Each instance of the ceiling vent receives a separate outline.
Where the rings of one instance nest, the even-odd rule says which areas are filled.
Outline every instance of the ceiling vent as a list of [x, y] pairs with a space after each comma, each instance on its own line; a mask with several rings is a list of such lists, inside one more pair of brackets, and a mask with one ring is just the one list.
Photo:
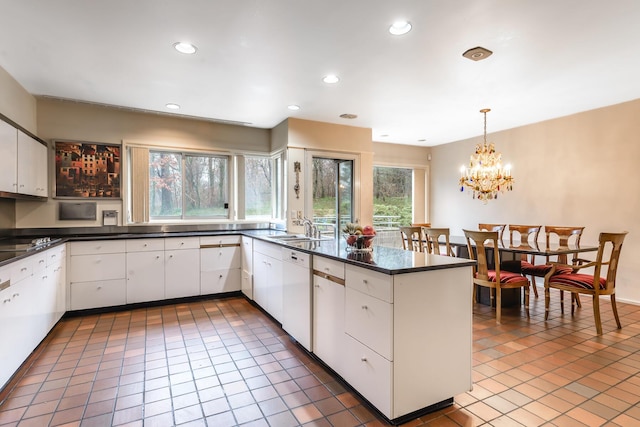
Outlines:
[[346, 119], [356, 119], [358, 116], [356, 114], [344, 113], [345, 114], [341, 114], [340, 117]]
[[479, 61], [485, 59], [490, 56], [493, 52], [489, 50], [482, 47], [475, 47], [464, 52], [462, 56], [466, 58], [470, 59], [474, 61]]

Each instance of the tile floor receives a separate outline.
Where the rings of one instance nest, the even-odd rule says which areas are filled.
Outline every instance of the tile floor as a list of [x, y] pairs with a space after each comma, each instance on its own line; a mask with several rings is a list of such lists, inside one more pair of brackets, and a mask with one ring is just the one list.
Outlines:
[[[55, 327], [37, 358], [0, 405], [0, 426], [223, 426], [378, 426], [386, 424], [289, 339], [281, 329], [241, 296], [65, 319]], [[590, 302], [583, 297], [583, 307], [574, 315], [561, 315], [555, 294], [550, 321], [544, 322], [543, 296], [533, 301], [530, 321], [517, 309], [504, 309], [502, 326], [496, 326], [494, 315], [487, 306], [474, 306], [473, 390], [455, 397], [455, 405], [409, 422], [404, 426], [640, 426], [640, 306], [618, 304], [624, 329], [616, 331], [607, 297], [603, 299], [604, 336], [596, 337]]]

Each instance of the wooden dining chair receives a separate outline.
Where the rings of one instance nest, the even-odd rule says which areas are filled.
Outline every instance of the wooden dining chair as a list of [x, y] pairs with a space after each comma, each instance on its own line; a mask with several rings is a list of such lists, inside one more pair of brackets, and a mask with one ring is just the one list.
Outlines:
[[501, 241], [503, 240], [503, 235], [506, 228], [506, 224], [497, 224], [479, 223], [478, 228], [478, 230], [483, 231], [496, 231], [499, 233], [498, 240]]
[[[517, 240], [520, 244], [520, 246], [537, 246], [538, 237], [542, 227], [541, 225], [525, 225], [509, 224], [509, 238], [510, 246], [514, 247]], [[526, 253], [521, 254], [520, 265], [521, 271], [531, 268], [535, 262], [535, 256], [531, 255], [529, 259]], [[535, 280], [535, 276], [531, 275], [531, 284], [536, 298], [538, 298], [538, 293]]]
[[[550, 248], [552, 238], [558, 239], [558, 247], [568, 247], [570, 243], [579, 247], [580, 239], [585, 227], [579, 226], [552, 226], [544, 225], [546, 249]], [[569, 264], [576, 265], [582, 263], [582, 260], [574, 253], [570, 264], [566, 254], [561, 254], [556, 256], [554, 260], [547, 256], [544, 264], [535, 264], [533, 261], [529, 264], [522, 264], [521, 269], [523, 275], [532, 277], [534, 287], [536, 286], [535, 281], [536, 277], [544, 278], [552, 268], [551, 261], [561, 264]], [[572, 303], [575, 302], [581, 308], [581, 303], [577, 293], [572, 293]], [[564, 293], [561, 289], [560, 298], [562, 304], [564, 297]]]
[[[473, 279], [474, 287], [474, 302], [476, 302], [476, 294], [477, 286], [489, 287], [490, 291], [490, 297], [492, 304], [495, 301], [497, 323], [501, 324], [501, 306], [502, 302], [501, 293], [503, 289], [524, 287], [525, 296], [524, 303], [527, 316], [529, 318], [529, 280], [525, 277], [519, 274], [506, 271], [501, 271], [500, 266], [499, 251], [493, 249], [495, 270], [490, 270], [488, 266], [486, 249], [498, 247], [499, 231], [477, 231], [463, 230], [467, 243], [470, 259], [478, 261], [474, 269]], [[492, 246], [485, 246], [486, 241], [490, 242]]]
[[[552, 268], [545, 277], [545, 320], [549, 318], [550, 289], [558, 289], [562, 291], [568, 291], [574, 294], [584, 294], [591, 295], [593, 300], [593, 308], [597, 334], [602, 336], [602, 325], [599, 304], [599, 297], [603, 295], [610, 295], [612, 309], [618, 329], [621, 329], [615, 298], [615, 284], [620, 255], [626, 232], [621, 233], [599, 233], [599, 246], [595, 261], [581, 264], [582, 265], [552, 263]], [[587, 274], [577, 272], [586, 268], [593, 268], [593, 272]], [[561, 312], [564, 312], [564, 306], [561, 298]], [[574, 313], [574, 302], [572, 298], [572, 316]], [[571, 272], [563, 272], [567, 270]]]
[[424, 250], [423, 241], [422, 231], [422, 227], [399, 227], [400, 232], [402, 241], [403, 249], [412, 251], [421, 252]]
[[[426, 250], [428, 253], [438, 255], [455, 256], [450, 244], [450, 228], [436, 228], [422, 227], [422, 232], [425, 238], [426, 244]], [[444, 248], [441, 247], [444, 244]], [[441, 240], [442, 239], [444, 243]]]

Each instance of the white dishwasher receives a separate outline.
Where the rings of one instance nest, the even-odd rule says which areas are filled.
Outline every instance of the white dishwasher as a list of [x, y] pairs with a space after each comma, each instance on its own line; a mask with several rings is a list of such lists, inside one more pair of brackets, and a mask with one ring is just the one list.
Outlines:
[[282, 328], [307, 350], [311, 351], [312, 331], [312, 304], [311, 255], [306, 253], [288, 248], [282, 248], [283, 272], [283, 305]]

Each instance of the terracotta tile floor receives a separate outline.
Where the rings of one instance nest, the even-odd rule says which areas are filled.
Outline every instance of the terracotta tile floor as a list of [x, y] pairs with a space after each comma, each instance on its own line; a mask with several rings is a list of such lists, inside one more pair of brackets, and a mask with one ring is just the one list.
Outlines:
[[[0, 406], [0, 426], [216, 426], [377, 426], [385, 424], [310, 357], [300, 350], [277, 325], [241, 297], [235, 297], [65, 319], [54, 328], [40, 354]], [[504, 309], [502, 326], [496, 326], [493, 312], [487, 306], [474, 306], [473, 390], [455, 397], [455, 405], [405, 424], [409, 426], [601, 426], [640, 426], [640, 306], [618, 304], [624, 329], [616, 331], [608, 299], [603, 298], [604, 336], [596, 337], [590, 302], [583, 297], [583, 307], [573, 316], [559, 313], [558, 295], [554, 295], [550, 321], [544, 322], [543, 296], [533, 300], [530, 321], [517, 309]]]

